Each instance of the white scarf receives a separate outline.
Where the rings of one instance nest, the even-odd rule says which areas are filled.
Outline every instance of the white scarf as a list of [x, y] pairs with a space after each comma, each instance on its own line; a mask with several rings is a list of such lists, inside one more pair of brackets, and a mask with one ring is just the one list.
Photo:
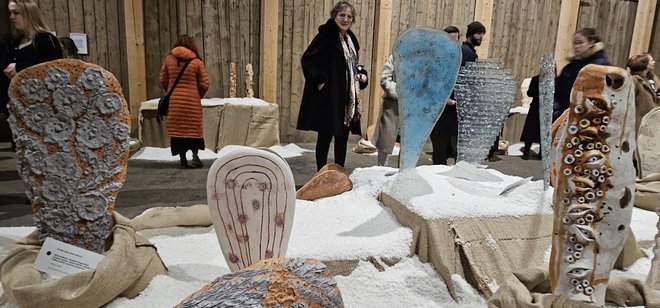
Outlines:
[[355, 116], [361, 113], [361, 106], [358, 95], [359, 93], [359, 84], [356, 78], [358, 57], [353, 43], [349, 35], [344, 36], [339, 32], [340, 39], [344, 53], [348, 69], [347, 72], [347, 82], [349, 94], [349, 100], [345, 107], [344, 127], [349, 127], [351, 122]]

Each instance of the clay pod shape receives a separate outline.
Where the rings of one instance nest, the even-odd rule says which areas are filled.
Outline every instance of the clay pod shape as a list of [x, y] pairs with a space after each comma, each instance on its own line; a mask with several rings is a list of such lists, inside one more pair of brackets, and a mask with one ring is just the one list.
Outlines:
[[605, 295], [610, 273], [628, 235], [633, 206], [635, 171], [632, 164], [635, 147], [635, 106], [632, 80], [625, 70], [614, 67], [588, 65], [580, 71], [571, 93], [571, 103], [563, 121], [557, 130], [557, 143], [553, 165], [556, 178], [554, 196], [554, 218], [550, 272], [551, 286], [554, 294], [565, 295], [574, 300], [600, 306], [604, 305]]
[[285, 160], [273, 152], [244, 146], [226, 146], [219, 151], [218, 158], [211, 167], [207, 179], [207, 197], [211, 218], [224, 256], [230, 269], [234, 271], [247, 267], [263, 259], [285, 256], [293, 222], [295, 206], [295, 184], [291, 170]]
[[340, 166], [336, 164], [328, 164], [322, 168], [302, 187], [297, 191], [296, 196], [297, 199], [312, 201], [321, 198], [335, 196], [352, 189], [352, 183], [347, 172]]

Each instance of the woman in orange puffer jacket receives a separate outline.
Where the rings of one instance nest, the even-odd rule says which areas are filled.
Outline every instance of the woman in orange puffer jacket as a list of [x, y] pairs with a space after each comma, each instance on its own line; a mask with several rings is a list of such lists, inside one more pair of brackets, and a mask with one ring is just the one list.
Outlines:
[[[160, 84], [167, 92], [172, 87], [178, 75], [186, 62], [191, 61], [173, 91], [170, 100], [166, 123], [167, 133], [171, 139], [171, 152], [173, 156], [179, 155], [182, 168], [190, 167], [199, 168], [204, 166], [198, 156], [198, 150], [203, 150], [205, 146], [203, 137], [202, 114], [201, 98], [206, 94], [209, 84], [207, 73], [203, 62], [198, 56], [198, 51], [193, 39], [187, 35], [180, 35], [170, 53], [165, 57], [160, 73]], [[188, 150], [192, 150], [193, 160], [189, 166], [185, 155]]]

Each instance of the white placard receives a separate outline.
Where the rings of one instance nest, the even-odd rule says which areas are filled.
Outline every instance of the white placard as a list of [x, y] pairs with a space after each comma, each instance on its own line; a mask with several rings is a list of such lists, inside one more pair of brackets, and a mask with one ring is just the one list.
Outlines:
[[78, 54], [81, 55], [86, 55], [88, 54], [87, 43], [87, 35], [84, 33], [70, 33], [69, 36], [74, 42], [76, 46], [78, 49]]
[[47, 238], [44, 243], [33, 265], [35, 269], [50, 275], [54, 278], [57, 278], [87, 270], [95, 269], [98, 263], [103, 259], [103, 255], [74, 246], [51, 238]]

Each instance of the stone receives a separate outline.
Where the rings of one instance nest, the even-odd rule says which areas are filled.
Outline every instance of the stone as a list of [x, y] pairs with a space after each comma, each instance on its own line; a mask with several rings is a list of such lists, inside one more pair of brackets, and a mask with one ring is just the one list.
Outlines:
[[541, 67], [539, 77], [539, 121], [541, 136], [541, 144], [540, 142], [543, 172], [544, 190], [547, 190], [550, 184], [550, 166], [552, 146], [552, 139], [551, 132], [554, 96], [555, 90], [556, 64], [552, 53], [547, 52], [542, 56]]
[[593, 65], [588, 65], [580, 71], [572, 90], [570, 106], [557, 131], [557, 144], [554, 160], [556, 178], [553, 202], [555, 211], [550, 266], [550, 277], [551, 287], [555, 295], [565, 295], [573, 300], [600, 306], [604, 305], [606, 290], [612, 268], [622, 249], [628, 233], [633, 206], [635, 174], [631, 159], [636, 146], [635, 133], [634, 91], [631, 78], [627, 72], [621, 68]]
[[457, 42], [443, 31], [435, 29], [419, 27], [406, 30], [398, 37], [393, 48], [393, 57], [396, 77], [401, 131], [400, 170], [414, 168], [431, 131], [441, 114], [447, 101], [454, 87], [462, 56], [460, 48]]
[[104, 250], [106, 239], [110, 233], [111, 215], [117, 195], [125, 179], [129, 149], [130, 115], [119, 83], [113, 74], [99, 66], [72, 59], [64, 59], [33, 66], [24, 70], [13, 78], [9, 89], [10, 101], [8, 105], [11, 115], [9, 120], [17, 147], [18, 169], [20, 176], [26, 183], [26, 193], [31, 203], [39, 238], [42, 242], [48, 237], [100, 253]]
[[239, 271], [222, 276], [194, 293], [182, 301], [178, 306], [179, 308], [198, 307], [290, 307], [302, 308], [327, 307], [331, 308], [344, 306], [340, 291], [330, 272], [324, 264], [314, 259], [266, 259]]
[[207, 197], [210, 214], [222, 251], [230, 270], [234, 271], [245, 268], [263, 259], [274, 258], [284, 258], [293, 224], [296, 198], [294, 177], [286, 161], [275, 153], [267, 150], [241, 146], [225, 146], [218, 153], [218, 157], [209, 170], [207, 182]]
[[340, 166], [336, 164], [328, 164], [322, 168], [302, 187], [296, 192], [296, 199], [307, 200], [312, 201], [321, 198], [335, 196], [352, 189], [352, 183], [347, 172]]
[[656, 107], [646, 114], [642, 119], [637, 136], [637, 149], [636, 153], [637, 159], [637, 169], [639, 173], [639, 178], [643, 178], [654, 173], [660, 173], [660, 145], [660, 107]]

